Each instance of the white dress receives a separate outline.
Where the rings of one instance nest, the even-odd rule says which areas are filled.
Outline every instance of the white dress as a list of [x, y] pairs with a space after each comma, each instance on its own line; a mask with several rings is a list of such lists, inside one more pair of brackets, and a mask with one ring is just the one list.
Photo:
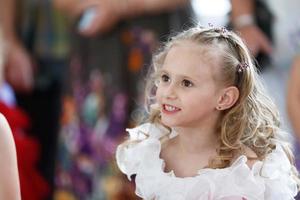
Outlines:
[[[129, 180], [131, 180], [131, 175], [136, 174], [135, 183], [136, 181], [136, 194], [140, 197], [147, 200], [287, 200], [294, 199], [297, 193], [297, 184], [293, 179], [291, 173], [291, 165], [282, 148], [279, 146], [271, 153], [267, 157], [264, 162], [259, 161], [255, 163], [251, 170], [246, 163], [248, 158], [241, 156], [229, 167], [222, 169], [201, 169], [196, 176], [183, 178], [176, 177], [172, 171], [168, 173], [164, 172], [165, 161], [160, 158], [161, 146], [160, 138], [165, 135], [167, 131], [152, 124], [147, 123], [132, 129], [127, 129], [130, 136], [130, 140], [140, 140], [140, 142], [134, 142], [127, 146], [118, 146], [116, 154], [117, 163], [121, 171], [127, 175]], [[174, 137], [176, 133], [172, 132], [170, 138]]]

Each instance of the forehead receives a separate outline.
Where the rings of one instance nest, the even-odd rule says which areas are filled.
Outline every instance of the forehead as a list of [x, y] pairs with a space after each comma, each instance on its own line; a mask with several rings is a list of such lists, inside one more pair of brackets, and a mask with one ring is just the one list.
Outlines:
[[198, 45], [193, 42], [189, 41], [183, 41], [176, 44], [172, 46], [167, 55], [164, 62], [163, 66], [163, 70], [179, 73], [182, 75], [204, 78], [203, 77], [211, 78], [214, 74], [215, 69], [216, 59], [211, 56], [211, 49], [206, 46], [202, 46]]

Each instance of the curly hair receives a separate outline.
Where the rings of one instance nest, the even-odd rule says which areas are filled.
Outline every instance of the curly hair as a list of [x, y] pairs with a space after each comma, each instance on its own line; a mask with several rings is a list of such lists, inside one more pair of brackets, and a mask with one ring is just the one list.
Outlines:
[[[194, 27], [170, 38], [153, 57], [152, 66], [149, 72], [146, 85], [145, 102], [146, 109], [148, 113], [147, 117], [147, 121], [161, 124], [159, 108], [157, 110], [155, 97], [156, 89], [157, 71], [161, 68], [169, 51], [175, 44], [186, 41], [190, 41], [204, 48], [212, 59], [217, 62], [219, 69], [214, 77], [218, 81], [226, 86], [236, 86], [239, 91], [239, 98], [235, 104], [230, 108], [223, 111], [218, 129], [219, 135], [220, 146], [218, 150], [218, 156], [210, 161], [209, 167], [214, 168], [224, 168], [229, 166], [232, 162], [235, 155], [243, 153], [244, 146], [248, 147], [256, 153], [257, 159], [262, 160], [274, 149], [278, 143], [282, 144], [286, 153], [293, 165], [293, 156], [287, 142], [284, 141], [283, 132], [280, 128], [280, 123], [278, 111], [271, 99], [267, 96], [259, 76], [252, 58], [246, 46], [242, 40], [236, 33], [220, 28], [211, 28]], [[294, 169], [295, 178], [297, 175], [296, 169]]]

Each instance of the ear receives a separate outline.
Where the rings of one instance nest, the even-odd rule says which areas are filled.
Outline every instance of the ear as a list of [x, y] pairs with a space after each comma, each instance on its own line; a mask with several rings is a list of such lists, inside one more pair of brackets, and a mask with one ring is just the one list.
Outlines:
[[225, 110], [231, 108], [237, 101], [239, 97], [239, 92], [238, 88], [234, 86], [230, 86], [222, 90], [219, 98], [217, 104], [216, 109], [219, 110]]

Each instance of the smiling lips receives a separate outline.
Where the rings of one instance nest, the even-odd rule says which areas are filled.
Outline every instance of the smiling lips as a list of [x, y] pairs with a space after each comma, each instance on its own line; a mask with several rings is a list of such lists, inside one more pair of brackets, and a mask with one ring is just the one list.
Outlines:
[[171, 105], [165, 104], [163, 104], [163, 107], [162, 112], [166, 113], [167, 114], [172, 114], [176, 113], [181, 110], [181, 109]]

